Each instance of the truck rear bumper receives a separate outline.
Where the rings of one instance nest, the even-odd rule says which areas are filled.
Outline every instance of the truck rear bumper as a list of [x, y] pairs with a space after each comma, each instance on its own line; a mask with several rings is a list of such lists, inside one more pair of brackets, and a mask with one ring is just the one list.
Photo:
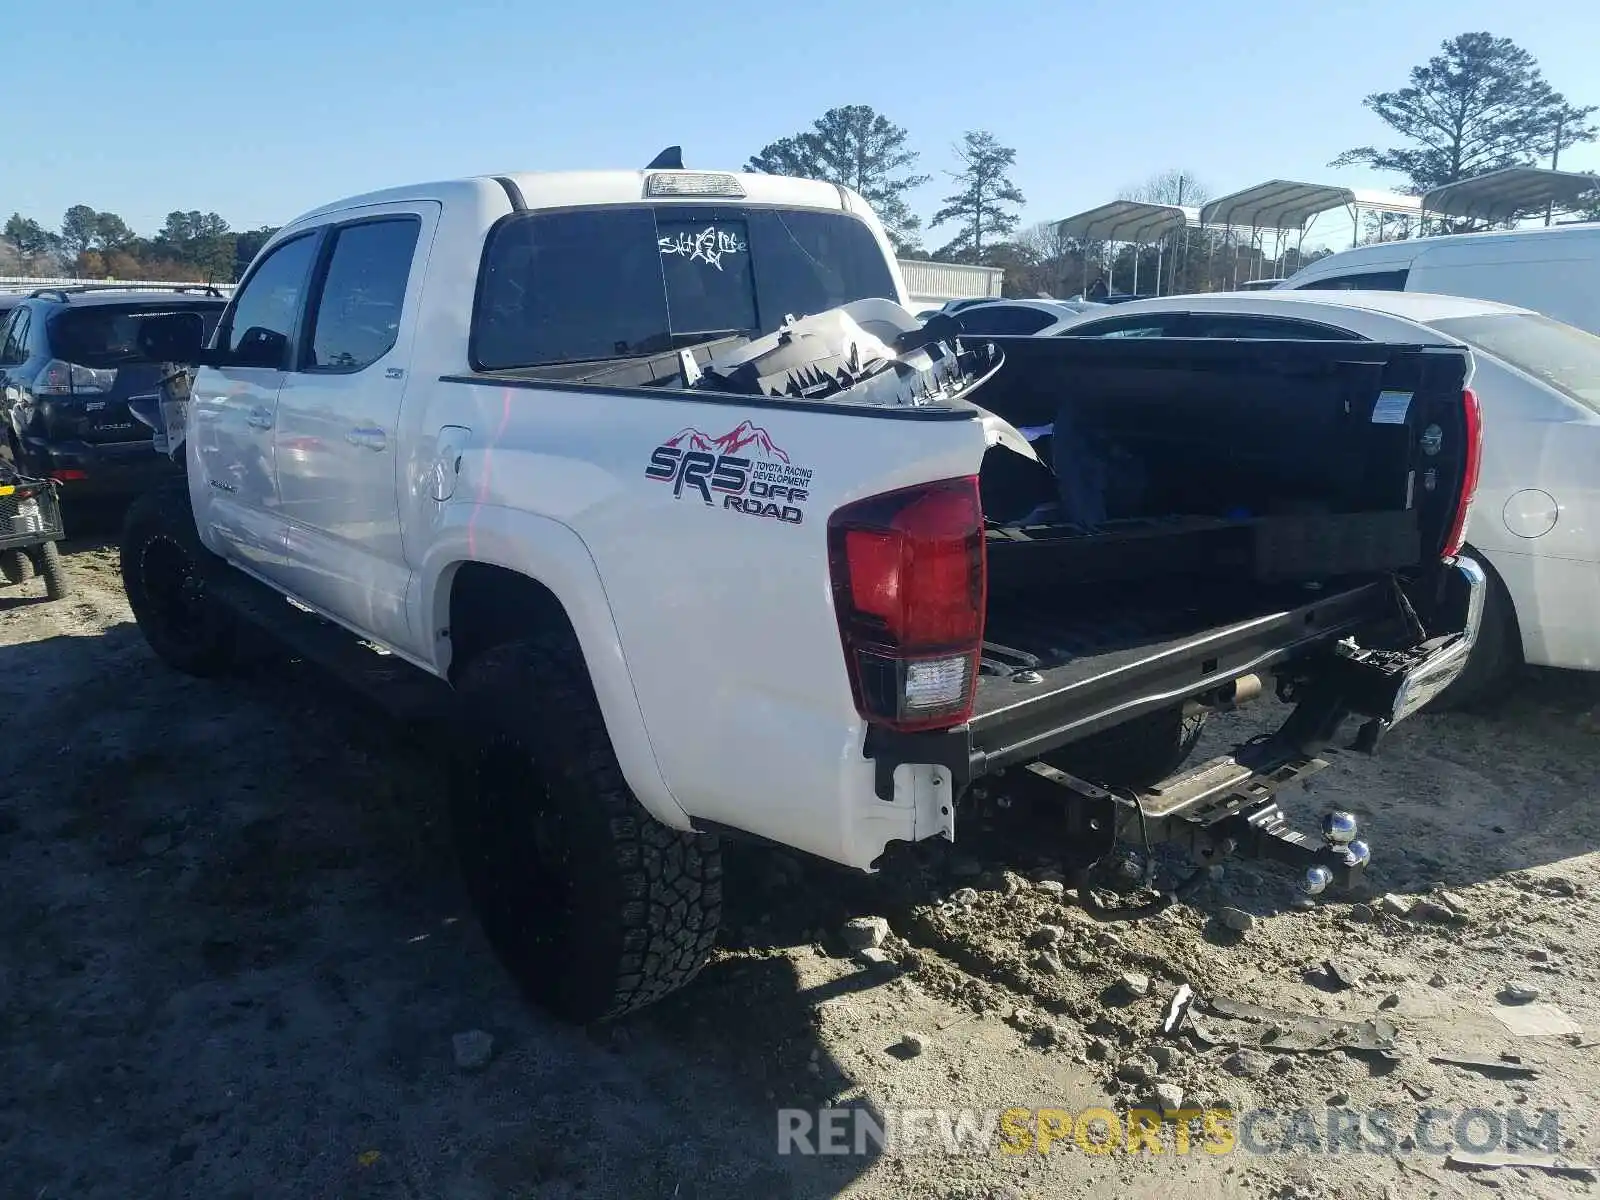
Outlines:
[[[920, 791], [913, 780], [931, 767], [932, 797], [956, 799], [972, 788], [1042, 792], [1068, 803], [1070, 835], [1097, 859], [1120, 841], [1186, 842], [1201, 860], [1236, 853], [1329, 871], [1329, 882], [1349, 882], [1365, 867], [1365, 858], [1337, 839], [1295, 832], [1276, 805], [1275, 793], [1327, 765], [1320, 757], [1350, 715], [1365, 718], [1355, 746], [1373, 753], [1388, 730], [1426, 705], [1460, 675], [1475, 642], [1482, 617], [1487, 578], [1476, 562], [1460, 557], [1443, 572], [1425, 610], [1430, 619], [1425, 625], [1394, 587], [1379, 582], [1336, 593], [1302, 608], [1210, 633], [1205, 638], [1155, 649], [1103, 676], [1055, 688], [1046, 673], [1027, 702], [995, 703], [962, 728], [940, 733], [868, 737], [880, 799]], [[1115, 795], [1038, 761], [1039, 757], [1079, 736], [1147, 711], [1179, 703], [1266, 667], [1281, 671], [1279, 693], [1297, 705], [1276, 734], [1236, 748], [1234, 753], [1188, 768], [1142, 792]], [[1363, 649], [1347, 638], [1358, 629], [1380, 628], [1394, 620], [1418, 626], [1421, 636], [1399, 649]], [[1004, 781], [993, 778], [1021, 766]], [[954, 819], [943, 811], [947, 831]]]

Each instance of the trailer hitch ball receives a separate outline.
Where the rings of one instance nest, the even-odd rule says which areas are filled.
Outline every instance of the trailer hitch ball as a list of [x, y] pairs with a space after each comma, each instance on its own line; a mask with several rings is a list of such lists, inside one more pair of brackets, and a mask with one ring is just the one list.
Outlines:
[[1366, 866], [1370, 860], [1371, 854], [1369, 845], [1363, 840], [1356, 840], [1349, 843], [1345, 850], [1345, 864], [1353, 869]]
[[1310, 896], [1319, 895], [1327, 889], [1333, 881], [1333, 873], [1326, 867], [1319, 865], [1308, 868], [1301, 882], [1300, 889], [1304, 894]]
[[1358, 832], [1357, 821], [1353, 814], [1345, 811], [1333, 811], [1325, 815], [1322, 821], [1322, 833], [1325, 841], [1334, 846], [1346, 846], [1355, 840]]

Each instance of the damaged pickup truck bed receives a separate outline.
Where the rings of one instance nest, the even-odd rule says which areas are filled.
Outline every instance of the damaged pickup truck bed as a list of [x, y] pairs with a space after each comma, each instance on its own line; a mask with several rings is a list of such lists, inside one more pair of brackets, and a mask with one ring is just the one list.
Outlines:
[[[123, 579], [145, 638], [169, 664], [201, 676], [229, 671], [258, 626], [386, 700], [443, 704], [458, 769], [452, 802], [464, 874], [494, 945], [529, 992], [564, 1015], [587, 1020], [635, 1009], [693, 978], [714, 941], [720, 908], [720, 835], [757, 837], [870, 871], [894, 844], [960, 836], [961, 813], [988, 794], [1023, 798], [1052, 816], [1063, 858], [1090, 865], [1124, 842], [1183, 842], [1204, 863], [1234, 852], [1285, 859], [1315, 892], [1362, 869], [1368, 852], [1344, 813], [1310, 836], [1289, 828], [1274, 794], [1310, 771], [1352, 717], [1367, 751], [1458, 674], [1480, 620], [1484, 575], [1459, 553], [1481, 449], [1467, 353], [1365, 343], [966, 339], [954, 318], [914, 321], [884, 230], [858, 195], [816, 182], [656, 165], [649, 170], [464, 179], [361, 196], [305, 214], [262, 248], [209, 341], [181, 315], [146, 331], [146, 354], [196, 367], [191, 397], [139, 415], [187, 465], [187, 486], [136, 503], [124, 531]], [[1186, 770], [1204, 716], [1269, 689], [1294, 704], [1279, 734]]]
[[[935, 732], [872, 731], [867, 739], [882, 797], [934, 762], [924, 809], [946, 816], [943, 795], [1000, 790], [1065, 803], [1079, 860], [1092, 863], [1120, 842], [1182, 841], [1204, 861], [1240, 851], [1300, 866], [1308, 892], [1351, 881], [1370, 854], [1347, 814], [1329, 814], [1317, 839], [1293, 830], [1272, 796], [1327, 764], [1320, 757], [1350, 716], [1361, 719], [1354, 746], [1371, 754], [1392, 725], [1421, 708], [1459, 674], [1481, 617], [1482, 571], [1458, 557], [1482, 439], [1465, 355], [1402, 347], [1333, 343], [996, 338], [1004, 365], [972, 399], [1036, 435], [1028, 454], [1002, 435], [989, 450], [979, 481], [985, 509], [986, 620], [972, 709], [963, 726]], [[1276, 736], [1182, 770], [1206, 711], [1252, 700], [1266, 684], [1295, 707]]]

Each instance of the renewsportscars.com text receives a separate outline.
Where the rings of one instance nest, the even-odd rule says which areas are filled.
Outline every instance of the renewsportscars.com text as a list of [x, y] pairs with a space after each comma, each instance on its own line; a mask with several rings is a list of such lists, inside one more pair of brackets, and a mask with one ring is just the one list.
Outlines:
[[887, 1109], [881, 1112], [850, 1106], [814, 1110], [782, 1109], [776, 1114], [779, 1155], [926, 1155], [1044, 1154], [1074, 1151], [1093, 1154], [1269, 1154], [1299, 1152], [1344, 1155], [1414, 1153], [1441, 1155], [1463, 1150], [1478, 1153], [1536, 1149], [1555, 1154], [1562, 1146], [1559, 1115], [1555, 1110], [1422, 1109], [1411, 1115], [1388, 1109], [1325, 1108], [1285, 1110], [1264, 1109], [1186, 1108], [1167, 1113], [1137, 1108], [1121, 1114], [1105, 1108]]

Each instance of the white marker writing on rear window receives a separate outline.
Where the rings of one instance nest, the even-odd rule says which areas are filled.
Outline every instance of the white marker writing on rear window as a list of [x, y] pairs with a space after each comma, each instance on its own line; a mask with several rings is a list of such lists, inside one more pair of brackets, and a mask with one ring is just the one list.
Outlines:
[[1372, 413], [1371, 423], [1380, 424], [1405, 424], [1413, 394], [1409, 392], [1393, 391], [1384, 391], [1379, 394]]
[[725, 254], [745, 252], [747, 245], [735, 234], [711, 226], [696, 234], [681, 232], [675, 236], [658, 238], [658, 245], [663, 255], [674, 255], [687, 257], [692, 261], [703, 261], [719, 270], [723, 270], [722, 259]]

